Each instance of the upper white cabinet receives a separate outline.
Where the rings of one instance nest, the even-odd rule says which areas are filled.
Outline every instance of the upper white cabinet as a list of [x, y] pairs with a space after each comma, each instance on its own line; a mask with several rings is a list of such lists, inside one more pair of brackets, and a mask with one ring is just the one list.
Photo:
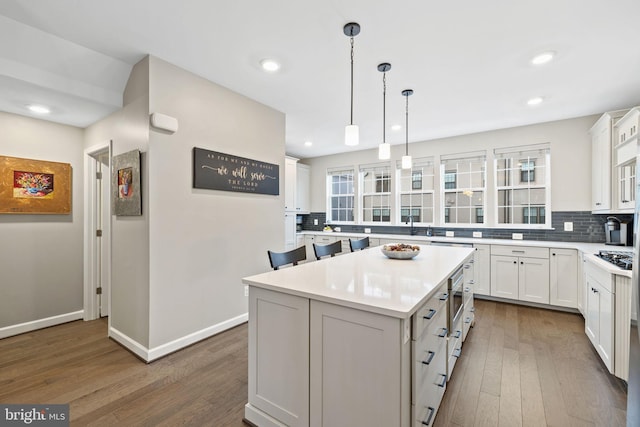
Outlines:
[[295, 212], [296, 204], [296, 189], [297, 169], [297, 165], [298, 159], [290, 157], [285, 157], [285, 183], [284, 187], [285, 205], [285, 211]]
[[614, 124], [613, 136], [614, 146], [614, 201], [616, 210], [622, 212], [633, 212], [635, 203], [636, 161], [637, 146], [638, 144], [638, 128], [640, 125], [640, 109], [636, 107], [632, 109]]
[[603, 114], [590, 130], [590, 134], [592, 139], [592, 210], [594, 213], [611, 212], [612, 208], [612, 195], [611, 191], [612, 187], [612, 148], [613, 130], [614, 124], [629, 110], [620, 110]]
[[310, 166], [301, 163], [297, 163], [296, 168], [297, 173], [296, 180], [296, 197], [295, 204], [296, 212], [300, 214], [308, 214], [310, 211]]

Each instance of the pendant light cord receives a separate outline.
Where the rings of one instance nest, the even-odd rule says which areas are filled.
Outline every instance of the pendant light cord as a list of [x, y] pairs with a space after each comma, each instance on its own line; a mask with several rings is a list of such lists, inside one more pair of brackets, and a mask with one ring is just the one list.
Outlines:
[[408, 93], [406, 96], [406, 123], [405, 127], [406, 141], [406, 150], [405, 155], [408, 156]]
[[353, 35], [350, 39], [351, 49], [350, 57], [351, 67], [351, 85], [350, 108], [350, 125], [353, 125], [353, 91], [354, 71], [353, 73], [354, 67], [354, 39]]
[[385, 127], [386, 119], [386, 72], [384, 72], [383, 75], [383, 144], [386, 143], [386, 125]]

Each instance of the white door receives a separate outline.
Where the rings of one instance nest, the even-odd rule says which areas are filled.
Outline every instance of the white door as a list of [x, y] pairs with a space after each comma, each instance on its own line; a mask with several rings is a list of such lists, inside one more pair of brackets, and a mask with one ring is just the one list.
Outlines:
[[514, 299], [518, 299], [518, 258], [516, 257], [497, 255], [491, 255], [491, 296]]
[[97, 230], [102, 230], [97, 234], [96, 263], [98, 296], [100, 317], [110, 316], [110, 259], [108, 239], [110, 235], [110, 199], [109, 182], [110, 178], [109, 155], [108, 151], [98, 155], [96, 167], [96, 204], [95, 209]]
[[597, 291], [597, 283], [588, 273], [586, 276], [586, 307], [585, 328], [585, 332], [593, 344], [597, 349], [600, 337], [599, 327], [600, 329], [600, 301], [599, 294]]
[[543, 304], [549, 304], [549, 259], [525, 258], [519, 258], [519, 292], [518, 296], [520, 300], [540, 303]]
[[552, 249], [550, 263], [550, 303], [553, 305], [574, 308], [578, 308], [578, 254], [576, 250], [570, 249]]

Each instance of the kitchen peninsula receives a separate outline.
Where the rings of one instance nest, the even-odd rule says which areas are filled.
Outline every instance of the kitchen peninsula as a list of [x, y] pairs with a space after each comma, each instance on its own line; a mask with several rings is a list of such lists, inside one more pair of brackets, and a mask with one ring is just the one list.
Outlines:
[[[473, 248], [421, 246], [421, 252], [412, 260], [388, 259], [375, 248], [244, 278], [243, 283], [249, 286], [249, 394], [245, 412], [245, 419], [259, 426], [333, 426], [346, 425], [389, 426], [410, 426], [433, 421], [448, 378], [447, 371], [447, 306], [449, 278], [460, 274], [460, 269], [473, 255]], [[432, 344], [435, 351], [426, 350]]]

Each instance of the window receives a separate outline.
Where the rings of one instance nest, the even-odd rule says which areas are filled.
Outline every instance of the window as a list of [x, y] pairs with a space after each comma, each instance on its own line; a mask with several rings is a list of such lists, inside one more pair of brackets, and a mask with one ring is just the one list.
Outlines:
[[486, 155], [484, 151], [441, 157], [441, 174], [442, 178], [441, 193], [443, 219], [445, 224], [484, 224], [485, 219], [484, 214], [486, 186]]
[[498, 224], [519, 225], [543, 225], [550, 226], [550, 220], [545, 213], [550, 210], [550, 195], [548, 185], [550, 181], [550, 149], [548, 144], [532, 146], [514, 147], [494, 150], [495, 160], [497, 214], [496, 218]]
[[327, 208], [327, 221], [332, 222], [354, 222], [354, 170], [341, 169], [339, 170], [329, 170], [327, 173], [327, 193], [328, 197]]
[[434, 222], [434, 169], [433, 157], [414, 159], [411, 169], [401, 169], [401, 163], [397, 164], [396, 171], [398, 179], [398, 186], [396, 207], [398, 205], [400, 222], [407, 223], [412, 219], [414, 223], [428, 223], [430, 224]]
[[391, 174], [389, 164], [380, 164], [378, 165], [362, 165], [360, 169], [361, 209], [361, 214], [362, 222], [376, 222], [391, 223]]

